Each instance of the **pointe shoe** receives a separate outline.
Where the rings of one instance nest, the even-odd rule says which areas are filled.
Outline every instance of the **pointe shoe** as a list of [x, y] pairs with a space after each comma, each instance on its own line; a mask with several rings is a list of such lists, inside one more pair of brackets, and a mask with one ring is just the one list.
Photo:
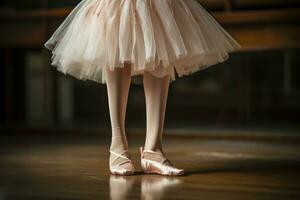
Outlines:
[[[111, 173], [117, 175], [127, 175], [134, 174], [135, 170], [134, 166], [131, 160], [131, 159], [128, 158], [122, 155], [124, 154], [128, 151], [126, 150], [122, 153], [121, 154], [114, 152], [110, 150], [110, 153], [117, 156], [117, 157], [112, 160], [109, 164], [109, 168]], [[120, 157], [126, 159], [125, 161], [118, 163], [114, 165], [110, 164], [114, 161]]]
[[173, 176], [182, 175], [184, 174], [184, 169], [179, 169], [173, 166], [171, 166], [164, 164], [166, 161], [170, 161], [166, 158], [161, 161], [163, 162], [157, 162], [149, 159], [145, 159], [144, 156], [144, 152], [147, 152], [161, 155], [164, 157], [161, 153], [149, 150], [144, 150], [144, 148], [142, 147], [140, 147], [141, 161], [141, 166], [144, 173], [153, 173], [163, 175]]

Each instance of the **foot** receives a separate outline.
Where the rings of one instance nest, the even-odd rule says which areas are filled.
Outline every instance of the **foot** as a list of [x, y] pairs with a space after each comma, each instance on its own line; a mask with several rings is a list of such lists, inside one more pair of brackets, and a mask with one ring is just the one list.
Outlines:
[[121, 175], [127, 175], [134, 174], [135, 169], [131, 159], [130, 160], [130, 155], [129, 155], [127, 150], [124, 150], [124, 151], [120, 153], [110, 150], [110, 158], [109, 167], [110, 171], [112, 174]]
[[150, 150], [146, 150], [142, 147], [140, 147], [141, 161], [141, 166], [144, 173], [153, 173], [163, 175], [164, 175], [172, 176], [183, 175], [185, 170], [176, 168], [165, 156], [162, 152], [158, 152]]

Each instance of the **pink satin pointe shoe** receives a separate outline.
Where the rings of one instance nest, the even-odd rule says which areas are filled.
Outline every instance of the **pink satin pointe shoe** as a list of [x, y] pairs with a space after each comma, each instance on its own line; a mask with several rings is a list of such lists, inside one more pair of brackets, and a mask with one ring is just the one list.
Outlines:
[[[134, 166], [130, 158], [123, 156], [127, 151], [127, 150], [120, 154], [110, 150], [110, 153], [116, 156], [110, 163], [109, 161], [109, 168], [111, 173], [117, 175], [127, 175], [134, 174], [135, 170]], [[120, 158], [120, 157], [125, 159], [126, 160], [119, 163], [112, 165], [112, 164], [116, 159]]]
[[[179, 169], [173, 166], [166, 165], [165, 163], [167, 160], [170, 164], [171, 163], [164, 155], [158, 152], [153, 151], [149, 150], [146, 150], [142, 147], [140, 147], [141, 161], [141, 166], [144, 173], [152, 173], [157, 174], [170, 176], [174, 176], [183, 175], [184, 173], [184, 169]], [[156, 154], [157, 154], [163, 157], [164, 159], [160, 162], [159, 162], [144, 158], [144, 153], [146, 152]]]

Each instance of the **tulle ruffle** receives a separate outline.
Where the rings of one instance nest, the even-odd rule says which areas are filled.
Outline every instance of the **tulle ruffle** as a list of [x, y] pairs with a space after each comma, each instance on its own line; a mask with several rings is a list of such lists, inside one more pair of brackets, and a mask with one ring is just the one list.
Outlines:
[[196, 0], [83, 0], [76, 6], [47, 42], [45, 43], [45, 47], [52, 51], [52, 65], [56, 66], [58, 70], [82, 80], [92, 80], [102, 83], [106, 82], [104, 70], [112, 70], [125, 66], [125, 63], [131, 63], [131, 76], [142, 74], [147, 71], [157, 77], [162, 77], [169, 74], [173, 82], [176, 78], [176, 73], [180, 77], [206, 68], [210, 66], [227, 60], [230, 52], [237, 50], [241, 47], [216, 21]]

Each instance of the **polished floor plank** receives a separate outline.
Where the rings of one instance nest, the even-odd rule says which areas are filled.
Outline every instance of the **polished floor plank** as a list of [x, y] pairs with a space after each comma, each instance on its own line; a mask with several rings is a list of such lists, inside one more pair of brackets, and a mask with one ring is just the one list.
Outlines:
[[[76, 200], [91, 199], [110, 199], [114, 200], [125, 199], [144, 199], [148, 200], [161, 199], [237, 199], [241, 200], [256, 199], [300, 199], [300, 147], [297, 143], [280, 142], [229, 140], [215, 140], [196, 138], [178, 138], [166, 137], [164, 143], [165, 151], [173, 163], [186, 170], [186, 175], [179, 177], [168, 177], [156, 175], [146, 175], [139, 172], [132, 176], [120, 176], [110, 175], [108, 168], [108, 158], [109, 138], [78, 136], [71, 137], [42, 135], [42, 132], [40, 136], [32, 135], [27, 136], [13, 135], [1, 137], [0, 160], [0, 200], [23, 199], [72, 199]], [[138, 170], [140, 170], [138, 147], [142, 145], [145, 140], [140, 137], [129, 139], [130, 152]]]

